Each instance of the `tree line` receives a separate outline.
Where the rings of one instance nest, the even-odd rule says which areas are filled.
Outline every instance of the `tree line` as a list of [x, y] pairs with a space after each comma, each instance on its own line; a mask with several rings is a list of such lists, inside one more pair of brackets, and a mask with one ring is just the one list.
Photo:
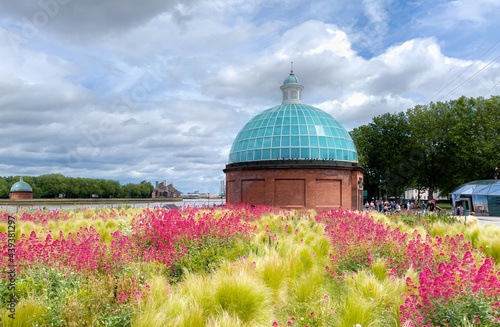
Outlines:
[[360, 162], [365, 168], [365, 188], [368, 192], [368, 199], [384, 197], [398, 197], [404, 193], [405, 189], [412, 188], [429, 191], [429, 198], [433, 198], [438, 191], [445, 196], [461, 184], [476, 180], [493, 179], [496, 167], [500, 166], [500, 96], [493, 96], [488, 99], [462, 97], [456, 100], [419, 105], [402, 112], [392, 114], [388, 113], [374, 117], [370, 123], [354, 129], [350, 134], [356, 146]]
[[[23, 176], [23, 180], [32, 186], [34, 198], [55, 198], [61, 195], [66, 198], [89, 198], [93, 197], [108, 198], [150, 198], [154, 188], [151, 184], [147, 183], [135, 184], [131, 183], [122, 185], [117, 181], [100, 179], [66, 177], [60, 174], [51, 174], [34, 177], [28, 176]], [[12, 185], [20, 180], [19, 176], [11, 176], [9, 177], [0, 177], [0, 198], [8, 198]]]

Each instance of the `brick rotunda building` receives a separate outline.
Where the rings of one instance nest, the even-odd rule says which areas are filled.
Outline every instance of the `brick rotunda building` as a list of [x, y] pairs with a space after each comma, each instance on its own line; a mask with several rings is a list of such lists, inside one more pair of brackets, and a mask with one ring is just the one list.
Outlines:
[[229, 157], [229, 162], [224, 170], [226, 177], [226, 202], [235, 204], [244, 203], [255, 205], [266, 205], [292, 209], [313, 209], [320, 211], [339, 207], [361, 209], [363, 204], [363, 168], [358, 162], [358, 156], [353, 141], [343, 126], [327, 113], [319, 109], [301, 102], [302, 87], [292, 70], [281, 87], [283, 98], [282, 104], [265, 110], [251, 119], [238, 134], [232, 146]]
[[23, 181], [23, 177], [21, 175], [20, 180], [20, 181], [13, 184], [10, 190], [9, 194], [9, 198], [12, 199], [32, 199], [33, 197], [33, 192], [31, 186], [27, 183]]

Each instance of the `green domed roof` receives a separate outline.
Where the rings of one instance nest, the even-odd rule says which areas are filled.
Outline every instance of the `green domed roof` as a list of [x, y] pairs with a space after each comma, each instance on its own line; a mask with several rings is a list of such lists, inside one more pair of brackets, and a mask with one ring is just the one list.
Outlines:
[[296, 159], [329, 160], [352, 162], [358, 162], [358, 155], [354, 144], [350, 136], [340, 123], [327, 113], [315, 107], [301, 103], [301, 94], [303, 87], [298, 81], [292, 70], [280, 88], [283, 93], [283, 100], [282, 104], [266, 110], [252, 118], [238, 134], [232, 146], [229, 156], [229, 164], [243, 162], [271, 160]]
[[32, 188], [31, 187], [28, 183], [24, 182], [22, 177], [21, 176], [21, 180], [12, 185], [10, 192], [32, 192]]
[[358, 155], [351, 137], [343, 127], [331, 115], [315, 107], [299, 103], [289, 103], [280, 105], [266, 110], [251, 119], [238, 134], [232, 146], [229, 157], [229, 163], [265, 160], [296, 159], [323, 159], [354, 162], [358, 162]]
[[297, 84], [299, 83], [298, 78], [294, 75], [293, 71], [292, 71], [289, 76], [285, 79], [283, 83], [284, 85], [287, 84]]

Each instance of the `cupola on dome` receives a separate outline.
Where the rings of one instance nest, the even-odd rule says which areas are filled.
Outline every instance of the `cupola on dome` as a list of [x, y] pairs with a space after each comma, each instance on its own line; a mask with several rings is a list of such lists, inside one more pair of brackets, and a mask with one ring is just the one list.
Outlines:
[[303, 86], [299, 84], [297, 79], [292, 71], [281, 87], [283, 94], [283, 104], [265, 110], [251, 119], [238, 134], [232, 146], [229, 157], [229, 163], [270, 160], [303, 159], [333, 160], [351, 162], [358, 162], [358, 155], [354, 143], [345, 128], [329, 114], [318, 108], [301, 103], [301, 93]]

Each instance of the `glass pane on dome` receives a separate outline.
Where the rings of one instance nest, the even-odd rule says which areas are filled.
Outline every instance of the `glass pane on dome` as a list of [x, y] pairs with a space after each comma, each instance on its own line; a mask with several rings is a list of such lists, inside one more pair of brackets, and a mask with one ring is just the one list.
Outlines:
[[345, 149], [347, 148], [345, 139], [342, 138], [341, 140], [342, 148]]
[[308, 135], [307, 125], [301, 125], [299, 126], [300, 128], [300, 135]]
[[343, 151], [343, 160], [347, 161], [349, 160], [348, 151], [344, 150]]
[[268, 148], [271, 147], [272, 142], [272, 138], [270, 137], [266, 137], [264, 138], [264, 142], [263, 146], [264, 148]]
[[326, 135], [323, 127], [324, 126], [318, 125], [315, 126], [316, 135], [320, 136], [324, 136]]
[[319, 146], [318, 142], [318, 138], [315, 136], [311, 136], [309, 137], [310, 139], [310, 143], [309, 141], [310, 146], [314, 147], [318, 147]]
[[261, 160], [262, 156], [262, 150], [255, 150], [254, 155], [254, 159], [257, 160]]
[[319, 118], [315, 117], [313, 117], [314, 126], [315, 125], [317, 126], [321, 124], [321, 122]]
[[304, 159], [310, 158], [309, 148], [301, 148], [301, 158]]
[[301, 125], [305, 125], [306, 123], [305, 117], [301, 116], [298, 117], [299, 121], [300, 126]]
[[319, 146], [322, 147], [327, 147], [327, 143], [326, 138], [327, 137], [321, 136], [319, 138], [318, 136], [319, 142]]
[[280, 159], [280, 149], [278, 148], [273, 148], [271, 154], [271, 159]]
[[258, 148], [262, 148], [263, 142], [263, 138], [256, 138], [255, 144], [255, 148], [260, 149]]
[[325, 135], [328, 136], [332, 136], [332, 133], [330, 128], [328, 127], [324, 127]]
[[269, 160], [270, 158], [270, 149], [263, 149], [262, 152], [262, 159], [265, 160]]
[[281, 126], [274, 126], [273, 135], [281, 135]]
[[248, 149], [254, 149], [255, 147], [255, 139], [250, 139], [248, 145]]
[[285, 125], [289, 125], [291, 122], [290, 117], [284, 117], [283, 120], [283, 124]]
[[267, 127], [266, 130], [265, 135], [268, 136], [272, 136], [273, 131], [273, 127]]
[[300, 146], [304, 147], [305, 146], [309, 146], [309, 137], [307, 136], [300, 136]]
[[291, 125], [291, 135], [299, 135], [299, 126], [297, 125]]
[[306, 117], [306, 121], [308, 125], [314, 125], [314, 121], [313, 121], [312, 117]]
[[290, 145], [290, 136], [282, 136], [281, 139], [281, 146], [284, 147], [289, 147]]
[[275, 136], [274, 138], [273, 136], [272, 143], [272, 147], [280, 147], [280, 138], [279, 136]]
[[297, 147], [300, 146], [300, 141], [299, 136], [291, 136], [291, 146]]
[[282, 124], [282, 119], [283, 118], [280, 117], [276, 118], [275, 126], [276, 125], [282, 125], [283, 123]]
[[332, 160], [336, 159], [336, 156], [335, 149], [328, 149], [328, 156], [330, 160]]
[[342, 146], [339, 138], [336, 138], [334, 139], [335, 143], [335, 147], [338, 149], [342, 148]]
[[315, 159], [319, 158], [319, 148], [311, 148], [310, 151], [310, 158]]
[[308, 127], [308, 134], [311, 135], [316, 135], [316, 129], [315, 125], [307, 125]]
[[337, 160], [342, 160], [342, 150], [338, 149], [336, 151], [336, 156], [335, 156]]
[[265, 128], [259, 128], [257, 136], [258, 136], [260, 137], [265, 135]]
[[295, 116], [292, 115], [291, 120], [291, 124], [293, 125], [297, 125], [298, 123], [298, 119], [295, 114]]
[[336, 128], [332, 127], [330, 129], [332, 136], [337, 137], [339, 136]]
[[291, 157], [292, 159], [296, 159], [300, 158], [300, 148], [291, 148]]
[[324, 148], [321, 148], [320, 150], [320, 154], [319, 158], [322, 159], [328, 159], [328, 149]]
[[327, 142], [327, 146], [331, 148], [334, 148], [335, 147], [334, 140], [332, 137], [328, 137], [326, 138]]
[[288, 148], [282, 148], [281, 151], [281, 157], [285, 159], [289, 159], [290, 157], [290, 149]]

